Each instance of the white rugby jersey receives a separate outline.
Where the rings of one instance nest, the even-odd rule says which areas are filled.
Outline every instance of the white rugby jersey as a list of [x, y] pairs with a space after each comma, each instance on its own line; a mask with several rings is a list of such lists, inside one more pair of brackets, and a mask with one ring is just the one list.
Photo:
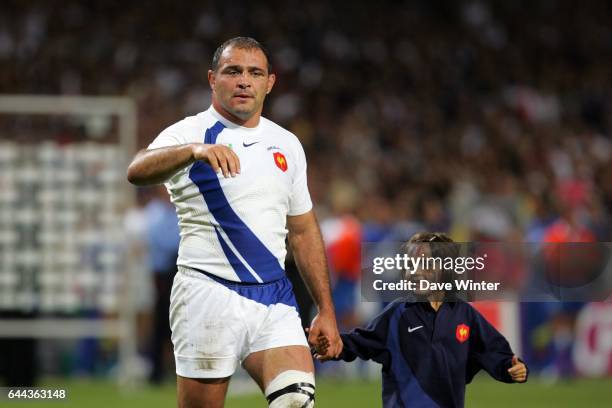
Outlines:
[[231, 148], [240, 159], [241, 173], [234, 177], [225, 178], [221, 173], [215, 174], [210, 165], [201, 161], [197, 161], [178, 172], [165, 183], [177, 211], [181, 237], [177, 264], [197, 269], [231, 281], [246, 282], [268, 282], [284, 277], [284, 265], [286, 253], [285, 239], [287, 234], [286, 217], [303, 214], [311, 210], [312, 204], [307, 185], [305, 154], [297, 136], [261, 116], [258, 127], [248, 128], [237, 125], [224, 118], [211, 106], [208, 110], [186, 118], [168, 127], [147, 148], [152, 149], [196, 142], [212, 144], [222, 144]]

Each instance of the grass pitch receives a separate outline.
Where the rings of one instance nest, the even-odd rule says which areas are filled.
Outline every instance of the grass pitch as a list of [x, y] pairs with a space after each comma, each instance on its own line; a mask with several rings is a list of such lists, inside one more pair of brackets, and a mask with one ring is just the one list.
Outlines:
[[[505, 384], [496, 382], [484, 376], [476, 379], [467, 389], [466, 407], [553, 407], [557, 408], [570, 407], [612, 407], [612, 378], [602, 379], [583, 379], [551, 385], [543, 382], [537, 378], [532, 378], [528, 384]], [[143, 408], [176, 407], [174, 384], [170, 383], [158, 388], [144, 387], [131, 392], [122, 391], [111, 381], [73, 380], [49, 380], [43, 384], [48, 387], [65, 388], [68, 392], [68, 400], [60, 402], [43, 401], [35, 402], [10, 402], [6, 400], [0, 400], [0, 407], [13, 408], [44, 407], [91, 408]], [[320, 379], [317, 384], [317, 408], [360, 407], [381, 407], [381, 382], [351, 381]], [[242, 408], [267, 407], [264, 398], [258, 394], [227, 398], [226, 408]]]

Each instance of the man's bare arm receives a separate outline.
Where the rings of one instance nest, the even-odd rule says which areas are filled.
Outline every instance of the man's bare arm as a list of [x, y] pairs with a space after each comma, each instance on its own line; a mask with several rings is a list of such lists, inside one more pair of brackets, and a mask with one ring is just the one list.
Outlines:
[[163, 183], [177, 172], [197, 160], [201, 160], [210, 164], [215, 172], [221, 169], [225, 177], [234, 176], [240, 172], [240, 163], [236, 154], [230, 149], [223, 145], [214, 145], [197, 143], [155, 149], [139, 151], [127, 169], [127, 178], [130, 183], [140, 186]]
[[301, 276], [305, 283], [312, 298], [319, 310], [333, 310], [328, 272], [323, 241], [320, 232], [314, 213], [311, 211], [305, 214], [297, 216], [289, 216], [287, 219], [289, 233], [288, 240]]
[[313, 321], [309, 331], [309, 343], [314, 344], [319, 336], [326, 336], [331, 344], [328, 352], [335, 357], [343, 350], [337, 327], [334, 308], [331, 296], [329, 277], [323, 242], [317, 221], [313, 211], [304, 214], [297, 216], [288, 216], [287, 224], [289, 232], [288, 239], [296, 264], [314, 302], [320, 311]]

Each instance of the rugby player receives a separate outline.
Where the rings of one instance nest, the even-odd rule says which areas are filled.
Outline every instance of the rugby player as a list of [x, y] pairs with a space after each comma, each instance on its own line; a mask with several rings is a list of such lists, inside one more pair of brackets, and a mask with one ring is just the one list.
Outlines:
[[261, 115], [265, 98], [275, 83], [268, 53], [260, 43], [251, 38], [239, 37], [227, 41], [216, 50], [208, 76], [212, 94], [212, 106], [197, 115], [188, 117], [168, 127], [144, 150], [138, 153], [128, 168], [128, 180], [137, 186], [165, 182], [178, 214], [181, 239], [176, 273], [171, 294], [170, 319], [177, 374], [177, 394], [179, 407], [222, 407], [230, 378], [240, 363], [264, 391], [270, 407], [314, 406], [315, 381], [312, 357], [301, 324], [291, 285], [284, 270], [287, 237], [302, 276], [319, 311], [310, 328], [311, 339], [323, 334], [330, 342], [330, 355], [338, 356], [341, 346], [331, 295], [323, 244], [307, 186], [305, 153], [296, 136]]

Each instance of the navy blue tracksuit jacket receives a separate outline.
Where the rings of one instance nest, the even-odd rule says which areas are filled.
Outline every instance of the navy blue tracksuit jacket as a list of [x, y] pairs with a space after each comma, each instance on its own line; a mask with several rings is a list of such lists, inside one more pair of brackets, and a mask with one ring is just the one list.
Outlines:
[[398, 301], [391, 304], [364, 329], [358, 328], [347, 334], [340, 335], [345, 346], [339, 359], [352, 362], [356, 357], [373, 360], [382, 364], [383, 386], [383, 407], [464, 407], [465, 387], [482, 367], [496, 380], [511, 383], [512, 379], [507, 370], [511, 365], [513, 353], [506, 339], [471, 306], [465, 302], [443, 303], [437, 312], [426, 302], [412, 302]]

